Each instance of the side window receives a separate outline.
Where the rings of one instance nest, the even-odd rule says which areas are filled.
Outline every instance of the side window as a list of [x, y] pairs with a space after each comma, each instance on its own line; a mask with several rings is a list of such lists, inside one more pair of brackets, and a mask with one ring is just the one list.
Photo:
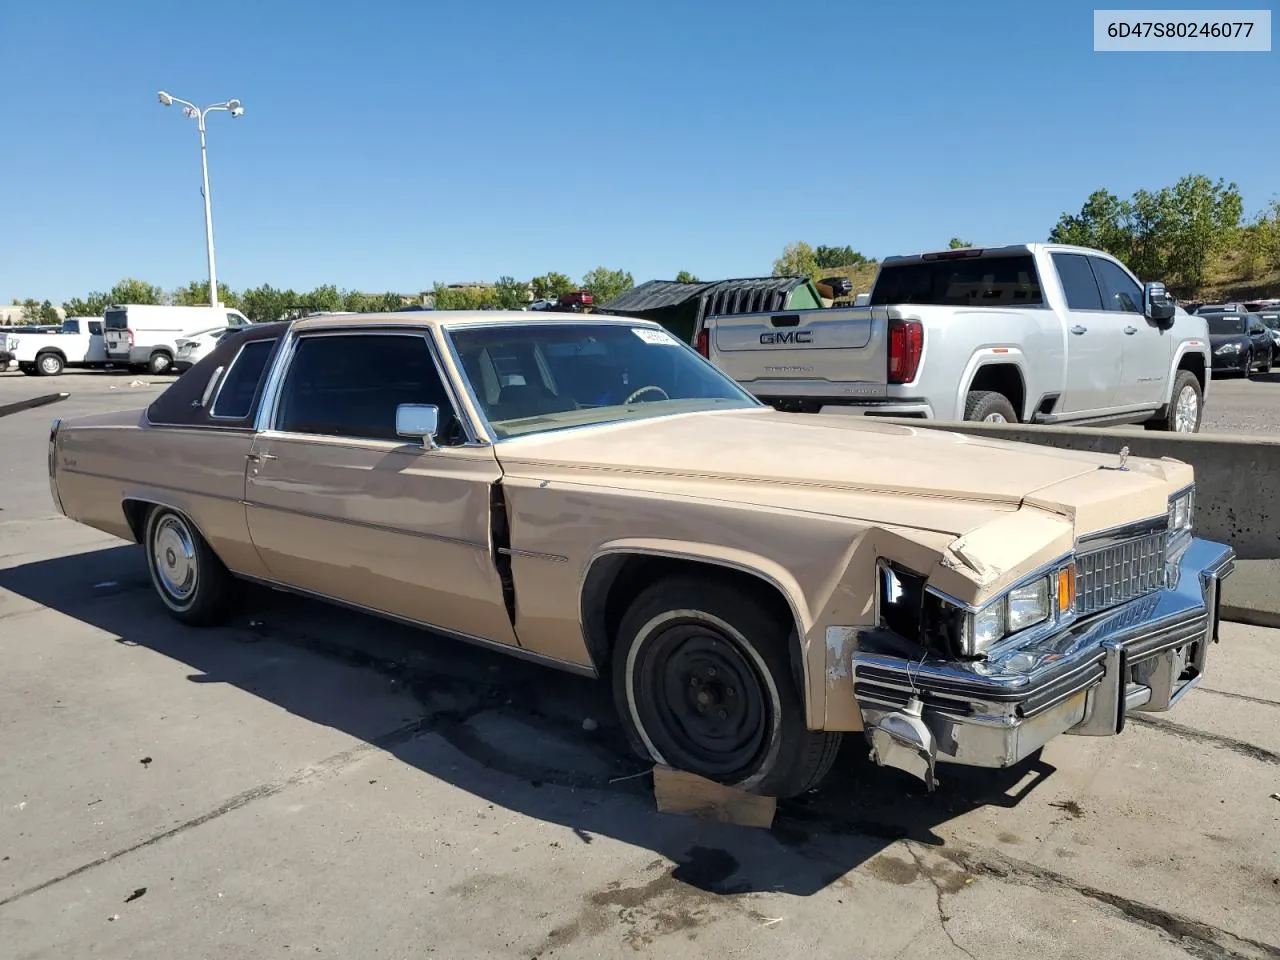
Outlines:
[[236, 313], [228, 312], [227, 315], [227, 322], [229, 327], [237, 327], [245, 325], [245, 319]]
[[89, 321], [88, 326], [90, 335], [102, 335], [103, 329], [102, 321]]
[[276, 340], [259, 340], [244, 344], [233, 360], [217, 390], [211, 412], [211, 417], [223, 419], [244, 419], [252, 415], [255, 398], [269, 359], [276, 344]]
[[1103, 311], [1102, 297], [1093, 271], [1085, 255], [1065, 253], [1053, 253], [1052, 259], [1062, 285], [1069, 310], [1090, 311]]
[[443, 444], [462, 442], [461, 428], [422, 334], [391, 335], [360, 333], [304, 337], [297, 344], [280, 396], [276, 428], [287, 432], [395, 441], [401, 440], [395, 432], [396, 406], [407, 403], [432, 404], [439, 408], [439, 441]]
[[1142, 312], [1142, 288], [1123, 270], [1111, 261], [1096, 257], [1089, 257], [1103, 294], [1104, 310], [1138, 314]]

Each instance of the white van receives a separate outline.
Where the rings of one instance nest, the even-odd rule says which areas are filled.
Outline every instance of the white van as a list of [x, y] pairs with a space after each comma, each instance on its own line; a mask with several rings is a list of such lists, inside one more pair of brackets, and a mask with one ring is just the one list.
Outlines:
[[170, 372], [177, 354], [177, 339], [217, 326], [235, 327], [246, 325], [250, 322], [240, 311], [226, 308], [125, 304], [109, 306], [105, 311], [103, 321], [107, 360], [112, 363], [126, 364], [133, 369], [145, 369], [154, 375]]

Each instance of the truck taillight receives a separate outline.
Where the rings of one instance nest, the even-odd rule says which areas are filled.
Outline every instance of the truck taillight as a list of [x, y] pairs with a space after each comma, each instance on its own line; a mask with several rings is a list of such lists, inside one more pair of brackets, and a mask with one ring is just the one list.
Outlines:
[[888, 382], [892, 384], [909, 383], [915, 378], [923, 351], [923, 328], [920, 321], [891, 318], [889, 321]]
[[132, 347], [135, 345], [135, 337], [134, 333], [131, 328], [126, 328], [126, 333], [129, 345]]
[[695, 345], [697, 352], [704, 357], [709, 357], [709, 335], [708, 330], [704, 329], [697, 334]]

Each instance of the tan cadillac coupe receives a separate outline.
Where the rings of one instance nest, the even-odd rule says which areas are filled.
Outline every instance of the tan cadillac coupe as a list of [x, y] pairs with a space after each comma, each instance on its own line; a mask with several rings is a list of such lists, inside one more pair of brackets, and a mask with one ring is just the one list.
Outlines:
[[256, 581], [363, 610], [581, 674], [610, 677], [624, 727], [642, 757], [779, 797], [814, 788], [831, 766], [842, 734], [862, 731], [877, 762], [912, 772], [933, 788], [938, 761], [993, 768], [1018, 763], [1058, 734], [1118, 735], [1130, 710], [1165, 711], [1200, 680], [1218, 627], [1218, 584], [1233, 568], [1230, 548], [1192, 537], [1193, 473], [1187, 465], [1016, 445], [853, 417], [779, 413], [763, 405], [658, 325], [610, 317], [484, 313], [334, 316], [255, 326], [230, 334], [144, 410], [54, 422], [48, 456], [53, 499], [68, 517], [143, 545], [158, 598], [182, 622], [210, 625], [230, 613], [236, 580]]

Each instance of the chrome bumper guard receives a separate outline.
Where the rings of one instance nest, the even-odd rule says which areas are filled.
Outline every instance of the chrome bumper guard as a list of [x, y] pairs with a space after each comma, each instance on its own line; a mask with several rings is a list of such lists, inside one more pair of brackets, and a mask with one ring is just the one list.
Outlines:
[[853, 686], [875, 762], [912, 772], [933, 789], [936, 762], [995, 768], [1017, 764], [1060, 734], [1111, 736], [1121, 733], [1130, 710], [1165, 712], [1202, 680], [1209, 643], [1218, 641], [1220, 583], [1234, 571], [1234, 552], [1225, 545], [1195, 538], [1171, 567], [1164, 587], [1151, 594], [1070, 624], [1060, 632], [1025, 645], [998, 649], [987, 661], [915, 661], [867, 651], [853, 654]]

